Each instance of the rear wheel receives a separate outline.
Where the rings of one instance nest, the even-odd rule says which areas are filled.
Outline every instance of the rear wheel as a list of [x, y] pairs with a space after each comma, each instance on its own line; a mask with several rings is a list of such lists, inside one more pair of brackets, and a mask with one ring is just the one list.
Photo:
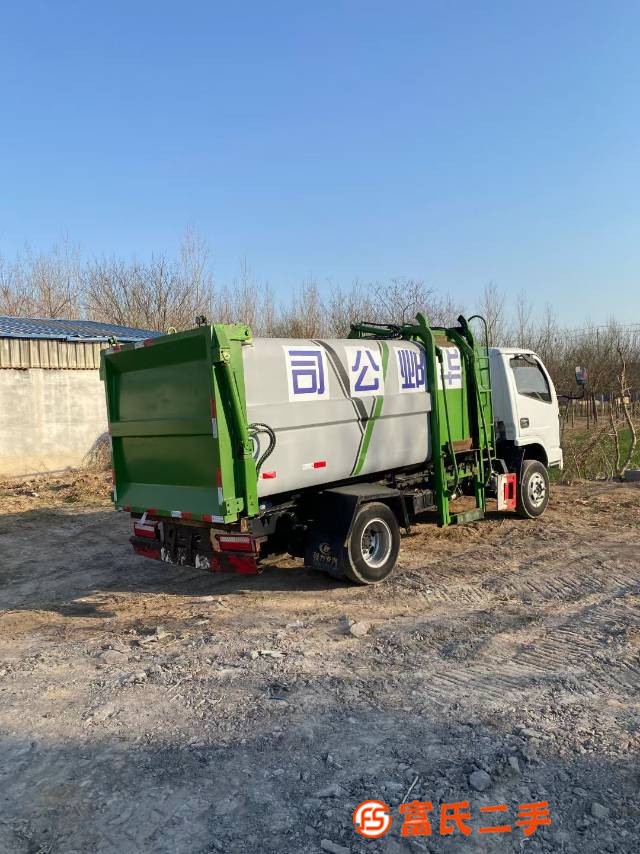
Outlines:
[[395, 567], [400, 547], [400, 534], [398, 522], [394, 514], [387, 505], [377, 502], [372, 502], [361, 507], [358, 511], [353, 523], [347, 545], [344, 551], [343, 568], [348, 579], [356, 583], [364, 585], [378, 583], [388, 577]]
[[537, 518], [543, 514], [549, 502], [550, 486], [548, 471], [542, 463], [536, 460], [523, 460], [518, 479], [517, 500], [517, 513], [524, 518]]

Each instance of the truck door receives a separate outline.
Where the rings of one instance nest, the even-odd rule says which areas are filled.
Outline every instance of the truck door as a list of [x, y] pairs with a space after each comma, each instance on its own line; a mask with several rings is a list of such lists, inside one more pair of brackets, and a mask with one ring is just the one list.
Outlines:
[[544, 447], [548, 457], [549, 464], [554, 464], [561, 460], [559, 421], [557, 399], [553, 384], [541, 361], [534, 354], [518, 354], [509, 359], [509, 368], [513, 377], [516, 394], [516, 408], [518, 419], [516, 426], [518, 436], [517, 445], [539, 443]]

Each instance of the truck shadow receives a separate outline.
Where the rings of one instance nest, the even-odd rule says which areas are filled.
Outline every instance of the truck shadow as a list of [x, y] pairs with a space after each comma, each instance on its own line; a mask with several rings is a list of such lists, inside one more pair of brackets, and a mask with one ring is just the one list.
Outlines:
[[[348, 591], [355, 597], [368, 590], [303, 566], [302, 562], [285, 555], [268, 559], [260, 576], [209, 572], [166, 564], [137, 556], [130, 546], [131, 525], [128, 515], [107, 509], [88, 509], [82, 506], [69, 505], [0, 515], [0, 605], [4, 611], [17, 609], [53, 611], [65, 617], [113, 617], [114, 612], [108, 603], [111, 595], [122, 593], [197, 597], [214, 595], [229, 598], [252, 591], [263, 592], [299, 591], [309, 594], [324, 594], [328, 591]], [[420, 520], [421, 525], [436, 525], [435, 513], [424, 513]], [[514, 518], [494, 510], [490, 515], [491, 519]], [[102, 593], [102, 604], [97, 604], [94, 597]]]
[[[347, 587], [344, 582], [318, 572], [305, 569], [301, 562], [284, 556], [279, 560], [271, 557], [260, 576], [223, 573], [210, 573], [192, 568], [175, 566], [136, 556], [129, 543], [130, 527], [128, 516], [108, 510], [79, 510], [67, 507], [0, 515], [0, 613], [15, 609], [48, 610], [69, 617], [109, 617], [114, 615], [107, 603], [110, 593], [163, 594], [171, 596], [227, 596], [242, 595], [248, 591], [290, 591], [298, 589], [313, 593]], [[102, 606], [90, 599], [97, 593], [104, 594]]]

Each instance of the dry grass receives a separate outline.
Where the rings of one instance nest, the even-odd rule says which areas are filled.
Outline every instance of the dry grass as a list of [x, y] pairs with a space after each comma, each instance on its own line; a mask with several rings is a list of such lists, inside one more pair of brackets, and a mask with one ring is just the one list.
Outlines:
[[111, 501], [110, 492], [112, 487], [110, 470], [94, 467], [79, 469], [53, 474], [46, 474], [0, 481], [0, 511], [4, 513], [21, 512], [34, 509], [78, 504], [93, 506], [109, 506]]
[[100, 435], [90, 450], [86, 455], [83, 462], [83, 468], [91, 470], [102, 471], [111, 469], [111, 446], [109, 434], [105, 432]]

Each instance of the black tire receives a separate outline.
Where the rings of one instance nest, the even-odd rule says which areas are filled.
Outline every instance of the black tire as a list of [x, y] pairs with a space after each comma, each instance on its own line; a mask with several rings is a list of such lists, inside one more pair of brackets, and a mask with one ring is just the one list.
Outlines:
[[372, 502], [362, 506], [355, 516], [347, 544], [344, 550], [343, 561], [344, 574], [352, 582], [363, 585], [379, 583], [388, 577], [394, 569], [400, 549], [400, 534], [398, 522], [394, 514], [387, 505], [379, 502]]
[[517, 493], [517, 512], [521, 517], [532, 519], [541, 516], [545, 511], [549, 501], [550, 489], [550, 483], [547, 468], [540, 462], [536, 460], [524, 460], [518, 476]]

